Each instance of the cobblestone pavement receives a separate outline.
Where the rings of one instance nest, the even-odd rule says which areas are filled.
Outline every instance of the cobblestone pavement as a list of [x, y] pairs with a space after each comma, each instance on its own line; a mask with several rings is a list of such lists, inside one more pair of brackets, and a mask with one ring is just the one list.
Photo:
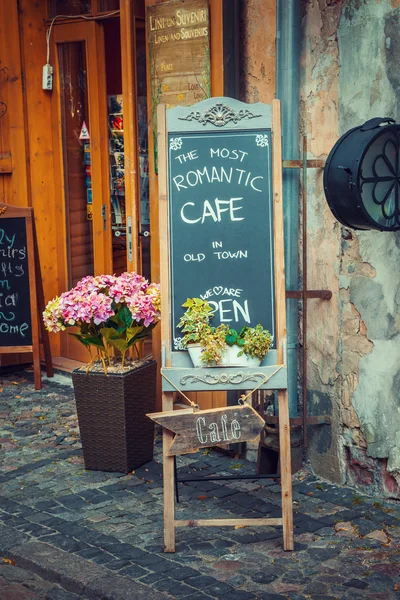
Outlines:
[[[186, 600], [298, 600], [308, 598], [315, 600], [400, 599], [400, 504], [363, 496], [352, 489], [327, 483], [304, 473], [294, 480], [295, 521], [295, 553], [282, 552], [280, 528], [198, 528], [177, 530], [177, 553], [163, 554], [162, 491], [162, 470], [159, 440], [156, 444], [155, 460], [129, 475], [84, 471], [72, 387], [55, 382], [46, 382], [42, 391], [34, 391], [30, 374], [24, 373], [0, 378], [0, 437], [2, 469], [0, 476], [0, 569], [0, 600], [74, 600], [78, 598], [113, 600], [153, 600], [172, 598]], [[181, 502], [177, 509], [177, 518], [280, 516], [280, 487], [274, 480], [244, 480], [240, 481], [180, 484]], [[254, 472], [254, 465], [213, 451], [178, 457], [179, 472], [192, 473], [248, 474]]]

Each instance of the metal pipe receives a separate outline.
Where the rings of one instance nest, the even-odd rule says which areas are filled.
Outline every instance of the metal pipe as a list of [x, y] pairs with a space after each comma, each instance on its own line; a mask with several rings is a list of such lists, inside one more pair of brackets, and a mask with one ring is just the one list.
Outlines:
[[[297, 0], [277, 0], [277, 55], [276, 59], [277, 81], [277, 96], [281, 101], [282, 123], [282, 151], [284, 160], [295, 160], [300, 158], [299, 138], [300, 128], [300, 48], [301, 26], [301, 2]], [[286, 290], [298, 290], [299, 284], [299, 262], [298, 251], [299, 229], [299, 171], [295, 169], [283, 169], [284, 224], [285, 236], [285, 258]], [[298, 400], [297, 381], [298, 359], [298, 301], [294, 299], [287, 299], [288, 371], [289, 410], [291, 416], [297, 416]]]
[[303, 420], [303, 447], [308, 448], [308, 424], [307, 420], [308, 416], [307, 403], [307, 326], [308, 306], [306, 293], [308, 289], [307, 248], [307, 137], [304, 135], [302, 152], [303, 156], [302, 179], [302, 237], [303, 241], [302, 254], [302, 274], [303, 278], [302, 293], [302, 333], [303, 339], [302, 384], [302, 398]]

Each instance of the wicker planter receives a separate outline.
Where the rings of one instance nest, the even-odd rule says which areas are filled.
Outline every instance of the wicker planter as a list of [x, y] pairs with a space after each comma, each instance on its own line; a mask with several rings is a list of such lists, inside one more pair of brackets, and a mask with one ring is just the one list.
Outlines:
[[84, 460], [86, 469], [127, 473], [153, 459], [154, 435], [154, 423], [145, 414], [155, 410], [157, 361], [150, 361], [123, 374], [108, 374], [93, 372], [86, 373], [76, 370], [72, 374]]

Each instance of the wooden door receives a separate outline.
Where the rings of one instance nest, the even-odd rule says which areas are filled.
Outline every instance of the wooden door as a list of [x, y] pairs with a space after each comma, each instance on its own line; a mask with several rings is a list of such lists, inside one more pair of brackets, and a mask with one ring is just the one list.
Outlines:
[[[55, 66], [53, 100], [53, 130], [56, 159], [56, 179], [59, 188], [58, 213], [58, 253], [61, 292], [75, 285], [84, 276], [112, 272], [112, 255], [109, 180], [107, 100], [103, 28], [95, 22], [76, 22], [54, 26], [53, 37], [54, 62]], [[87, 361], [88, 351], [69, 335], [63, 333], [61, 343], [61, 355], [71, 359]]]

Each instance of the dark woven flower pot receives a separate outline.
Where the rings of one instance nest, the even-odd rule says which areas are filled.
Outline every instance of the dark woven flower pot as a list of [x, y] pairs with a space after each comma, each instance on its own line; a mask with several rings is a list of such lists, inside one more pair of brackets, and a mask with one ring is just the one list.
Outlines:
[[72, 374], [84, 460], [86, 469], [127, 473], [153, 459], [154, 435], [154, 423], [145, 415], [155, 410], [157, 361], [150, 361], [124, 374], [106, 374], [98, 372], [83, 372], [76, 369]]

